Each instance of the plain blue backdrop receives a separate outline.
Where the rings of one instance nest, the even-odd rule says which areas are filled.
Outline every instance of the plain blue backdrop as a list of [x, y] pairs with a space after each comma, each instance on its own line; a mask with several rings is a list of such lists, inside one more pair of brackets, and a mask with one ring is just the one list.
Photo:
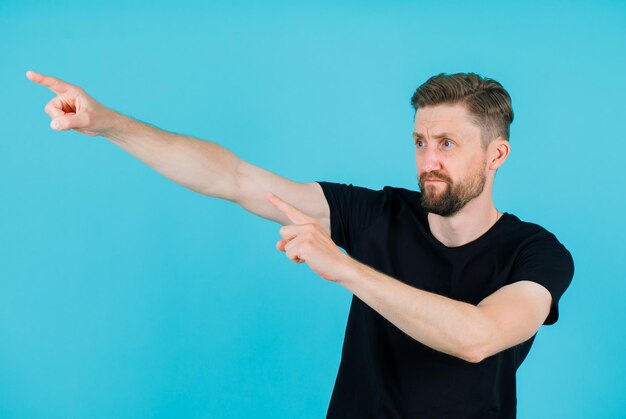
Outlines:
[[5, 418], [322, 418], [325, 414], [338, 367], [351, 293], [318, 277], [305, 265], [295, 265], [274, 248], [280, 225], [249, 214], [235, 204], [191, 192], [171, 182], [103, 138], [51, 130], [43, 107], [55, 94], [25, 79], [29, 68], [79, 85], [103, 104], [164, 129], [220, 143], [249, 162], [297, 181], [330, 180], [378, 189], [388, 185], [417, 189], [410, 98], [416, 87], [437, 72], [473, 71], [500, 81], [511, 94], [516, 118], [511, 127], [511, 154], [496, 178], [494, 196], [496, 207], [555, 232], [575, 258], [575, 277], [561, 301], [559, 323], [541, 328], [529, 356], [518, 371], [518, 413], [521, 418], [617, 418], [626, 415], [625, 273], [624, 78], [626, 71], [626, 4], [616, 1], [542, 1], [503, 5], [498, 2], [330, 2], [307, 5], [295, 2], [164, 2], [160, 1], [46, 2], [0, 0], [0, 79], [2, 83], [0, 169], [0, 417]]

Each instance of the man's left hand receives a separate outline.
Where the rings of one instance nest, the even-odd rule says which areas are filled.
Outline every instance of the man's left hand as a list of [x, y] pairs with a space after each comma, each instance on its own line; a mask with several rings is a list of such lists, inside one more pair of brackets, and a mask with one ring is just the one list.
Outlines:
[[296, 263], [306, 262], [311, 269], [323, 278], [332, 281], [338, 281], [354, 261], [346, 254], [339, 249], [322, 227], [318, 219], [304, 213], [294, 206], [284, 201], [268, 191], [265, 198], [289, 218], [293, 224], [281, 226], [280, 233], [282, 239], [276, 243], [277, 249], [285, 253], [290, 259]]

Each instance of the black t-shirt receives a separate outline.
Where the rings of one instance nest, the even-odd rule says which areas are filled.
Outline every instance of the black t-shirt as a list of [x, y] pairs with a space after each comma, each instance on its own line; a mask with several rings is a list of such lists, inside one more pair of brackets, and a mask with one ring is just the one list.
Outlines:
[[[319, 181], [330, 208], [331, 238], [355, 259], [413, 287], [476, 305], [483, 299], [505, 285], [522, 280], [534, 281], [548, 289], [552, 296], [551, 310], [544, 324], [554, 324], [558, 318], [558, 301], [573, 279], [574, 267], [571, 255], [555, 236], [539, 225], [522, 221], [514, 215], [505, 212], [489, 230], [473, 241], [458, 247], [447, 247], [431, 234], [425, 212], [420, 206], [420, 192], [388, 186], [378, 191], [351, 185]], [[410, 337], [358, 298], [353, 296], [346, 328], [340, 365], [326, 418], [482, 418], [516, 418], [516, 371], [527, 355], [535, 337], [474, 364], [433, 349]]]

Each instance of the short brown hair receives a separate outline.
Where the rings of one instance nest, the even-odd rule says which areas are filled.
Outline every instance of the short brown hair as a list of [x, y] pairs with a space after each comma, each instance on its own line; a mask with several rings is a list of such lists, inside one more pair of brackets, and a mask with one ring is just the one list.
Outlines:
[[490, 78], [484, 78], [474, 73], [463, 73], [449, 74], [441, 73], [430, 78], [423, 84], [417, 88], [411, 99], [411, 103], [416, 112], [419, 108], [433, 105], [446, 104], [454, 105], [459, 103], [465, 105], [475, 124], [481, 128], [481, 142], [485, 149], [491, 141], [501, 135], [508, 142], [510, 133], [509, 127], [514, 117], [510, 96], [500, 83]]

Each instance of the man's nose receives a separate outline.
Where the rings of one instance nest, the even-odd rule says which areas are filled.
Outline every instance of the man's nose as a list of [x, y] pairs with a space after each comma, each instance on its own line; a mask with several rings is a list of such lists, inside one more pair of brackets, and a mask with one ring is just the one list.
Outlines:
[[422, 172], [429, 172], [441, 169], [441, 157], [438, 150], [431, 148], [432, 149], [428, 149], [423, 150], [421, 154], [417, 156], [417, 163], [420, 168]]

